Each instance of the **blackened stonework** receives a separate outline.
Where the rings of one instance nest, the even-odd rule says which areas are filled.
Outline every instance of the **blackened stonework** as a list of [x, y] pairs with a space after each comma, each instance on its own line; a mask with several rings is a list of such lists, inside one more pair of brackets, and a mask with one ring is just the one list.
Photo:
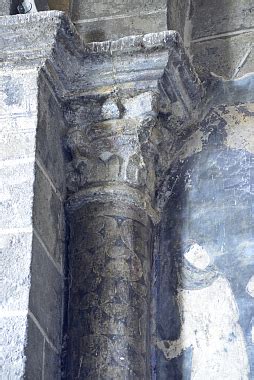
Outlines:
[[151, 224], [147, 216], [129, 205], [115, 201], [108, 203], [98, 203], [82, 207], [70, 216], [71, 235], [70, 258], [70, 273], [71, 277], [70, 288], [69, 319], [69, 357], [68, 379], [82, 378], [91, 379], [149, 379], [149, 373], [149, 312], [150, 290]]
[[151, 253], [153, 225], [159, 217], [152, 204], [155, 188], [155, 166], [156, 146], [153, 134], [156, 123], [155, 115], [157, 104], [156, 100], [157, 94], [152, 92], [144, 92], [136, 96], [120, 98], [116, 101], [113, 97], [100, 102], [101, 109], [99, 113], [105, 120], [83, 127], [81, 118], [79, 127], [70, 128], [67, 134], [65, 144], [70, 157], [66, 167], [67, 183], [69, 196], [66, 205], [70, 230], [69, 261], [69, 288], [68, 319], [67, 379], [83, 378], [90, 379], [150, 379], [150, 359], [149, 319], [151, 272]]
[[155, 224], [159, 221], [160, 213], [155, 207], [155, 194], [159, 177], [168, 165], [164, 160], [172, 143], [172, 136], [159, 120], [160, 108], [165, 113], [178, 109], [177, 123], [185, 126], [198, 115], [197, 108], [203, 95], [203, 88], [195, 73], [189, 65], [189, 61], [183, 49], [178, 35], [167, 33], [126, 38], [108, 43], [93, 43], [85, 46], [85, 59], [87, 66], [80, 62], [80, 70], [84, 66], [87, 70], [74, 72], [73, 81], [68, 81], [65, 108], [65, 116], [70, 126], [65, 138], [67, 195], [66, 206], [70, 236], [68, 249], [69, 265], [68, 309], [66, 321], [67, 353], [67, 367], [65, 373], [67, 379], [85, 378], [90, 379], [151, 379], [150, 349], [150, 290], [152, 238]]

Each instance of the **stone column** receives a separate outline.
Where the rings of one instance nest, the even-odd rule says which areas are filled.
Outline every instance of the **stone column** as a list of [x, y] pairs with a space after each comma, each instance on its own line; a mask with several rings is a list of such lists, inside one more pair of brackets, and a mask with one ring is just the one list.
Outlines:
[[68, 378], [103, 379], [150, 379], [149, 330], [150, 274], [151, 264], [151, 240], [153, 232], [153, 223], [158, 215], [152, 207], [154, 188], [154, 166], [155, 150], [151, 142], [154, 123], [153, 117], [145, 115], [130, 118], [129, 114], [142, 111], [148, 104], [152, 113], [152, 102], [156, 103], [156, 94], [147, 92], [125, 101], [124, 108], [128, 109], [126, 118], [120, 119], [120, 110], [123, 105], [110, 100], [106, 100], [102, 108], [110, 119], [93, 125], [87, 130], [76, 128], [70, 130], [67, 139], [67, 145], [70, 150], [72, 158], [68, 169], [69, 189], [73, 193], [69, 198], [68, 204], [70, 231], [70, 260], [69, 347], [69, 370]]

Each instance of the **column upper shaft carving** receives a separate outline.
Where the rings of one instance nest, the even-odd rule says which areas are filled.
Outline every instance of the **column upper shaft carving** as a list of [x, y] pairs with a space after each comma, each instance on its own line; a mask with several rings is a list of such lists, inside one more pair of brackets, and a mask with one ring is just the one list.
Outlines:
[[146, 92], [135, 97], [124, 99], [120, 105], [108, 99], [102, 106], [101, 113], [104, 120], [92, 122], [88, 125], [75, 127], [70, 128], [66, 137], [66, 147], [70, 154], [70, 160], [66, 167], [67, 175], [67, 184], [70, 195], [90, 187], [109, 184], [115, 185], [126, 184], [131, 187], [135, 188], [153, 198], [154, 194], [156, 178], [155, 177], [155, 163], [158, 153], [157, 146], [159, 135], [157, 126], [156, 93]]

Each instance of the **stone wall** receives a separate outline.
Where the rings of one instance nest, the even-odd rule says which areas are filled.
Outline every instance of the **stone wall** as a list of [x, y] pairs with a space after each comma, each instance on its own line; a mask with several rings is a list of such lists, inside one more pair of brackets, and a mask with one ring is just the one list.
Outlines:
[[[1, 344], [3, 348], [3, 363], [1, 375], [5, 378], [18, 379], [24, 376], [28, 379], [60, 379], [60, 355], [62, 340], [63, 301], [65, 238], [65, 225], [63, 203], [65, 188], [62, 141], [64, 123], [61, 107], [45, 74], [37, 71], [42, 54], [32, 56], [30, 49], [32, 43], [38, 36], [35, 31], [32, 38], [26, 37], [30, 30], [26, 27], [30, 20], [30, 16], [14, 16], [1, 19], [1, 65], [0, 71], [1, 103], [1, 183], [1, 223], [0, 232], [2, 269], [3, 273], [3, 302], [1, 306]], [[8, 43], [10, 35], [15, 36], [18, 45]], [[40, 28], [46, 27], [41, 19]], [[37, 25], [36, 15], [33, 26]], [[24, 59], [28, 54], [29, 60]]]
[[[27, 378], [36, 379], [41, 377], [45, 379], [61, 379], [61, 357], [64, 305], [64, 282], [65, 260], [65, 217], [64, 213], [65, 183], [63, 152], [63, 139], [65, 128], [61, 106], [45, 76], [41, 74], [39, 80], [38, 109], [38, 124], [36, 136], [36, 151], [33, 212], [33, 234], [31, 272], [31, 281], [29, 299], [29, 314], [33, 328], [28, 330], [27, 336], [26, 357], [27, 355], [26, 374]], [[34, 342], [32, 334], [37, 334]], [[41, 346], [43, 350], [37, 350]]]
[[[191, 0], [184, 2], [173, 0], [168, 0], [168, 28], [178, 30], [181, 34], [192, 58], [194, 65], [201, 78], [204, 79], [212, 72], [227, 79], [240, 77], [254, 70], [253, 62], [254, 16], [253, 2], [249, 0], [235, 1], [228, 0], [223, 2], [215, 0], [211, 1]], [[184, 8], [181, 3], [185, 4]]]
[[134, 35], [145, 33], [152, 33], [167, 30], [166, 23], [166, 15], [167, 11], [166, 6], [166, 0], [152, 1], [146, 1], [142, 0], [134, 1], [128, 1], [124, 0], [118, 1], [95, 1], [91, 0], [87, 1], [78, 0], [72, 2], [71, 17], [77, 29], [86, 42], [111, 40], [119, 38], [123, 36]]
[[[63, 330], [66, 335], [62, 354], [64, 377], [150, 379], [152, 363], [154, 378], [176, 378], [195, 373], [202, 380], [208, 372], [211, 378], [247, 378], [253, 361], [252, 299], [253, 295], [253, 214], [253, 147], [251, 134], [253, 126], [253, 74], [242, 79], [225, 81], [214, 77], [205, 89], [186, 54], [178, 34], [174, 31], [127, 37], [114, 41], [85, 44], [62, 12], [40, 12], [35, 14], [1, 18], [0, 62], [1, 66], [1, 137], [4, 149], [0, 164], [3, 179], [1, 210], [3, 217], [0, 233], [3, 252], [5, 288], [2, 315], [5, 353], [4, 377], [55, 379], [61, 377], [59, 360]], [[118, 36], [118, 27], [115, 35], [108, 33], [110, 20], [131, 20], [135, 16], [118, 3], [112, 16], [102, 6], [99, 19], [84, 2], [75, 2], [77, 25], [93, 25], [103, 39]], [[171, 8], [176, 13], [175, 25], [182, 22], [185, 12], [191, 17], [195, 14], [194, 7]], [[187, 42], [190, 23], [180, 28], [189, 49], [204, 41], [202, 36]], [[146, 12], [140, 11], [138, 17], [159, 15], [162, 9], [151, 6]], [[195, 63], [203, 79], [207, 79], [207, 73]], [[155, 266], [151, 300], [152, 262]], [[62, 324], [64, 296], [65, 296], [64, 331]], [[87, 40], [90, 32], [79, 28]], [[106, 22], [100, 30], [97, 25], [102, 21]], [[207, 40], [222, 40], [215, 35]], [[155, 235], [155, 249], [152, 253], [152, 243]], [[160, 221], [159, 231], [156, 235], [156, 224]], [[150, 304], [155, 318], [150, 318]], [[143, 28], [130, 30], [145, 32]], [[145, 4], [134, 4], [141, 9]], [[69, 236], [64, 221], [68, 223]]]
[[20, 71], [1, 70], [1, 195], [1, 237], [1, 254], [3, 277], [3, 299], [1, 311], [2, 343], [4, 348], [3, 367], [4, 377], [21, 378], [24, 368], [24, 342], [26, 338], [26, 330], [30, 282], [30, 270], [33, 238], [32, 219], [35, 151], [35, 139], [37, 123], [37, 72], [33, 69]]

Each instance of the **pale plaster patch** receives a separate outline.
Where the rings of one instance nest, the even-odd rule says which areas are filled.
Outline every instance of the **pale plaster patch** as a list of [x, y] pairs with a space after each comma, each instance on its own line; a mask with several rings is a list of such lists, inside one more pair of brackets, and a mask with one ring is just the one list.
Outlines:
[[202, 151], [202, 147], [204, 138], [203, 132], [199, 130], [197, 130], [189, 137], [187, 141], [183, 146], [179, 152], [179, 157], [180, 161], [183, 161], [194, 154]]
[[228, 281], [220, 275], [211, 285], [198, 289], [179, 289], [176, 297], [182, 323], [180, 336], [177, 340], [169, 341], [157, 341], [157, 347], [162, 350], [167, 359], [175, 358], [188, 348], [192, 348], [192, 358], [191, 379], [200, 380], [208, 379], [239, 380], [245, 380], [249, 379], [249, 365], [245, 342], [242, 330], [238, 322], [239, 314], [236, 302]]
[[[254, 108], [254, 104], [245, 104], [241, 106], [233, 106], [227, 107], [227, 113], [219, 110], [219, 113], [227, 123], [225, 127], [227, 134], [226, 141], [226, 145], [231, 149], [238, 149], [245, 150], [251, 153], [254, 153], [254, 124], [253, 120]], [[241, 112], [241, 109], [247, 111], [245, 112]]]

